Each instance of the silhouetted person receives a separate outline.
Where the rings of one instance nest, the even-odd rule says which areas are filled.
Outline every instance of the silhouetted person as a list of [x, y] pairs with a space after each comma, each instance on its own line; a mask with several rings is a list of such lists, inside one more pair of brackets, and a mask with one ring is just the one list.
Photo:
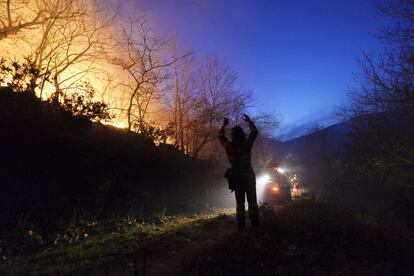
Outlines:
[[253, 229], [259, 226], [259, 217], [256, 193], [256, 180], [254, 172], [251, 165], [251, 150], [254, 142], [258, 134], [258, 130], [252, 120], [247, 115], [243, 115], [243, 119], [249, 124], [250, 132], [248, 138], [241, 127], [237, 125], [231, 129], [231, 142], [225, 136], [225, 128], [229, 123], [227, 118], [224, 118], [222, 127], [220, 128], [219, 135], [219, 139], [226, 151], [231, 168], [227, 170], [225, 175], [228, 180], [230, 189], [235, 191], [236, 201], [237, 206], [236, 211], [237, 222], [239, 230], [243, 230], [245, 226], [245, 197], [247, 197], [249, 215]]

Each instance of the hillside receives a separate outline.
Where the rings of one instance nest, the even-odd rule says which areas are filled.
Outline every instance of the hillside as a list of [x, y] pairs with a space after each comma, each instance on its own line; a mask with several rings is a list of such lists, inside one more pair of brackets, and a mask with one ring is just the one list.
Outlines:
[[373, 275], [384, 274], [411, 275], [413, 271], [413, 245], [412, 232], [399, 222], [387, 216], [376, 217], [365, 213], [357, 213], [331, 202], [308, 200], [299, 200], [288, 206], [275, 212], [265, 208], [261, 210], [262, 225], [259, 229], [242, 233], [235, 231], [234, 215], [223, 211], [188, 217], [159, 217], [157, 221], [148, 222], [131, 218], [127, 220], [99, 221], [94, 224], [89, 221], [70, 228], [51, 246], [42, 248], [37, 252], [16, 258], [9, 256], [0, 263], [0, 274], [21, 275], [31, 274], [38, 275], [297, 275], [310, 274], [320, 275], [353, 274]]
[[[143, 136], [75, 117], [26, 93], [16, 94], [7, 89], [0, 89], [0, 106], [1, 148], [1, 206], [0, 274], [11, 275], [31, 274], [40, 275], [81, 274], [104, 275], [168, 275], [175, 273], [182, 275], [211, 275], [338, 274], [358, 271], [367, 274], [385, 273], [412, 274], [413, 269], [409, 262], [413, 258], [412, 230], [389, 214], [379, 217], [345, 208], [335, 202], [319, 200], [298, 200], [284, 207], [261, 206], [261, 228], [237, 233], [233, 210], [210, 210], [234, 204], [222, 177], [221, 170], [208, 162], [192, 159], [170, 146], [164, 145], [157, 146]], [[294, 145], [307, 144], [306, 139], [315, 139], [321, 136], [339, 140], [340, 129], [333, 128], [290, 142]], [[266, 140], [269, 147], [281, 146], [278, 142]]]
[[347, 141], [348, 136], [352, 130], [352, 121], [347, 121], [332, 125], [306, 135], [283, 142], [280, 147], [286, 153], [302, 154], [305, 151], [307, 146], [316, 143], [320, 144], [323, 148], [324, 152], [330, 155], [338, 153], [343, 148]]
[[1, 220], [9, 222], [1, 224], [12, 227], [21, 219], [37, 222], [52, 229], [51, 218], [69, 219], [74, 216], [105, 216], [125, 212], [150, 215], [156, 210], [169, 213], [201, 210], [212, 207], [228, 206], [227, 189], [222, 177], [222, 171], [206, 161], [196, 160], [185, 155], [171, 146], [165, 145], [156, 146], [145, 137], [112, 127], [90, 122], [86, 119], [73, 117], [65, 112], [26, 93], [14, 93], [7, 89], [0, 89], [0, 140], [2, 144], [0, 157], [1, 169]]

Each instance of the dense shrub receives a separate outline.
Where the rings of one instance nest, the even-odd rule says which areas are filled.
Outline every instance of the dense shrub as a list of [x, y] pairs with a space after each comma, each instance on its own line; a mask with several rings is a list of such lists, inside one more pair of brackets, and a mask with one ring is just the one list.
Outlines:
[[199, 210], [224, 202], [214, 196], [226, 190], [226, 185], [220, 185], [221, 174], [213, 173], [213, 167], [205, 161], [196, 160], [186, 156], [175, 148], [165, 145], [157, 147], [154, 143], [141, 135], [95, 123], [83, 124], [75, 117], [49, 103], [39, 101], [32, 93], [14, 93], [9, 89], [3, 87], [0, 91], [0, 121], [1, 137], [0, 172], [2, 176], [1, 185], [0, 208], [3, 233], [12, 233], [19, 217], [30, 216], [25, 220], [44, 226], [45, 231], [52, 231], [60, 221], [66, 221], [76, 214], [86, 216], [109, 216], [121, 213], [152, 213], [155, 207], [166, 208], [167, 212], [192, 211]]

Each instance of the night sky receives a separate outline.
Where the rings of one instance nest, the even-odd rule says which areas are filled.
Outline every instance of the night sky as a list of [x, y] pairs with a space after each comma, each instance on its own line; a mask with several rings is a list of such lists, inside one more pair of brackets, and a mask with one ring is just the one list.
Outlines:
[[146, 13], [158, 32], [168, 35], [175, 35], [182, 44], [203, 54], [216, 54], [225, 59], [238, 74], [240, 86], [252, 90], [258, 100], [256, 108], [277, 114], [281, 122], [281, 126], [274, 135], [282, 139], [292, 138], [304, 133], [315, 123], [326, 125], [337, 122], [336, 108], [347, 103], [346, 89], [354, 85], [355, 75], [358, 71], [357, 59], [361, 57], [362, 50], [380, 52], [384, 46], [373, 35], [384, 27], [387, 19], [383, 18], [375, 12], [373, 2], [369, 0], [346, 0], [279, 1], [195, 0], [132, 0], [123, 4], [130, 12], [133, 8], [139, 13]]

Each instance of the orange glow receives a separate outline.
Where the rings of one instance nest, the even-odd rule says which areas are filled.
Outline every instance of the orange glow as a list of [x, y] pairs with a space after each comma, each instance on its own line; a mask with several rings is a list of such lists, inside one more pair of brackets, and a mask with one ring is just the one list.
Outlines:
[[[30, 56], [37, 66], [49, 69], [52, 74], [47, 82], [35, 88], [36, 95], [46, 101], [56, 90], [53, 79], [55, 71], [60, 71], [56, 79], [59, 81], [59, 86], [66, 95], [77, 91], [78, 84], [82, 81], [89, 82], [96, 91], [93, 100], [105, 102], [111, 110], [111, 114], [116, 116], [116, 121], [112, 120], [106, 123], [122, 129], [127, 127], [127, 123], [124, 110], [124, 106], [129, 96], [129, 91], [118, 84], [128, 83], [129, 79], [124, 70], [114, 65], [106, 59], [97, 56], [103, 49], [117, 53], [117, 49], [114, 45], [114, 41], [109, 38], [117, 39], [118, 25], [106, 27], [107, 18], [99, 12], [101, 7], [99, 2], [112, 2], [110, 1], [91, 1], [87, 0], [65, 1], [50, 0], [44, 1], [11, 1], [13, 8], [13, 18], [27, 20], [35, 17], [38, 9], [44, 5], [52, 5], [48, 8], [52, 9], [60, 2], [64, 5], [70, 5], [72, 1], [74, 7], [82, 6], [84, 14], [90, 14], [92, 17], [78, 19], [78, 17], [61, 20], [55, 24], [51, 22], [46, 24], [23, 29], [17, 33], [0, 40], [0, 47], [1, 57], [9, 61], [26, 62], [26, 57]], [[68, 60], [75, 60], [64, 70]], [[45, 39], [50, 42], [41, 48]], [[45, 32], [46, 27], [52, 28], [50, 32]], [[62, 11], [72, 12], [70, 10], [62, 7]], [[85, 55], [74, 58], [84, 51]], [[1, 14], [2, 20], [5, 15], [0, 10]], [[89, 47], [91, 52], [85, 52]], [[7, 75], [4, 82], [8, 82]], [[93, 47], [88, 44], [93, 42]], [[150, 105], [149, 109], [155, 108]], [[64, 27], [59, 27], [65, 23]], [[154, 120], [159, 118], [149, 118]]]
[[100, 123], [104, 125], [108, 125], [121, 129], [126, 129], [127, 127], [126, 123], [118, 121], [119, 122], [109, 121], [101, 121]]
[[118, 123], [115, 123], [112, 125], [118, 128], [122, 128], [121, 129], [127, 128], [126, 124], [125, 124], [121, 122], [116, 122]]
[[271, 190], [274, 192], [278, 192], [279, 190], [279, 188], [277, 187], [273, 187]]

